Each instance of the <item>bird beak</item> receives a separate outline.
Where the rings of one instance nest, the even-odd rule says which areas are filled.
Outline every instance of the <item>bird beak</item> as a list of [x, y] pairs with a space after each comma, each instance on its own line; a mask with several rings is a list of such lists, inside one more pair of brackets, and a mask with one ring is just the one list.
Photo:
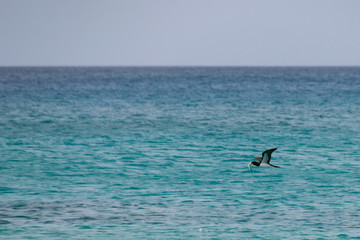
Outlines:
[[252, 163], [251, 161], [248, 165], [250, 171], [252, 172], [252, 171], [251, 167]]

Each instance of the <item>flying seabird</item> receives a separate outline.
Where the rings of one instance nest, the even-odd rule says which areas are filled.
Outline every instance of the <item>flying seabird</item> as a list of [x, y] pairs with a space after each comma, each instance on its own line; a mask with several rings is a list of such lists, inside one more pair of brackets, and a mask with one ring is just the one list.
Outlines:
[[279, 166], [277, 166], [270, 164], [271, 154], [278, 148], [272, 148], [267, 150], [262, 153], [262, 157], [256, 157], [254, 158], [258, 161], [253, 161], [248, 164], [250, 170], [252, 171], [251, 166], [252, 165], [254, 165], [258, 167], [261, 166], [267, 166], [279, 168]]

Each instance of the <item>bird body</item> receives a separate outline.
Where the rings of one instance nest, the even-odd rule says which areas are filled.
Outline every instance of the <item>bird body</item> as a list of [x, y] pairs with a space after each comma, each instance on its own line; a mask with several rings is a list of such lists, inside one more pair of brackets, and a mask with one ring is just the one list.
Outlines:
[[272, 164], [270, 164], [271, 154], [278, 148], [272, 148], [267, 150], [262, 153], [262, 157], [256, 157], [254, 158], [258, 161], [253, 161], [248, 164], [250, 170], [252, 171], [251, 166], [253, 165], [259, 167], [272, 167], [279, 168], [279, 166], [276, 166]]

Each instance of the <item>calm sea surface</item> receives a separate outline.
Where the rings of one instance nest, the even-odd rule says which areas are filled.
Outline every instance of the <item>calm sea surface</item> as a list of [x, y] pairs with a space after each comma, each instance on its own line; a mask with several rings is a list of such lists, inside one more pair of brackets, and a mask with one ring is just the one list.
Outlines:
[[[0, 239], [321, 239], [360, 239], [360, 68], [125, 68], [3, 68], [0, 72]], [[247, 165], [265, 149], [279, 147], [272, 155], [272, 163], [282, 168], [255, 168], [250, 172]]]

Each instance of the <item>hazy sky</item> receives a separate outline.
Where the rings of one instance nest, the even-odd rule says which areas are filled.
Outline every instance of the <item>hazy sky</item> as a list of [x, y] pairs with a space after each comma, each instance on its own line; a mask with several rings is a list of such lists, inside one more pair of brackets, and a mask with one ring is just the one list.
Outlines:
[[360, 0], [354, 0], [179, 0], [60, 0], [56, 1], [46, 0], [0, 0], [0, 65], [68, 65], [146, 65], [229, 65], [242, 66], [259, 65], [263, 66], [292, 65], [360, 65]]

